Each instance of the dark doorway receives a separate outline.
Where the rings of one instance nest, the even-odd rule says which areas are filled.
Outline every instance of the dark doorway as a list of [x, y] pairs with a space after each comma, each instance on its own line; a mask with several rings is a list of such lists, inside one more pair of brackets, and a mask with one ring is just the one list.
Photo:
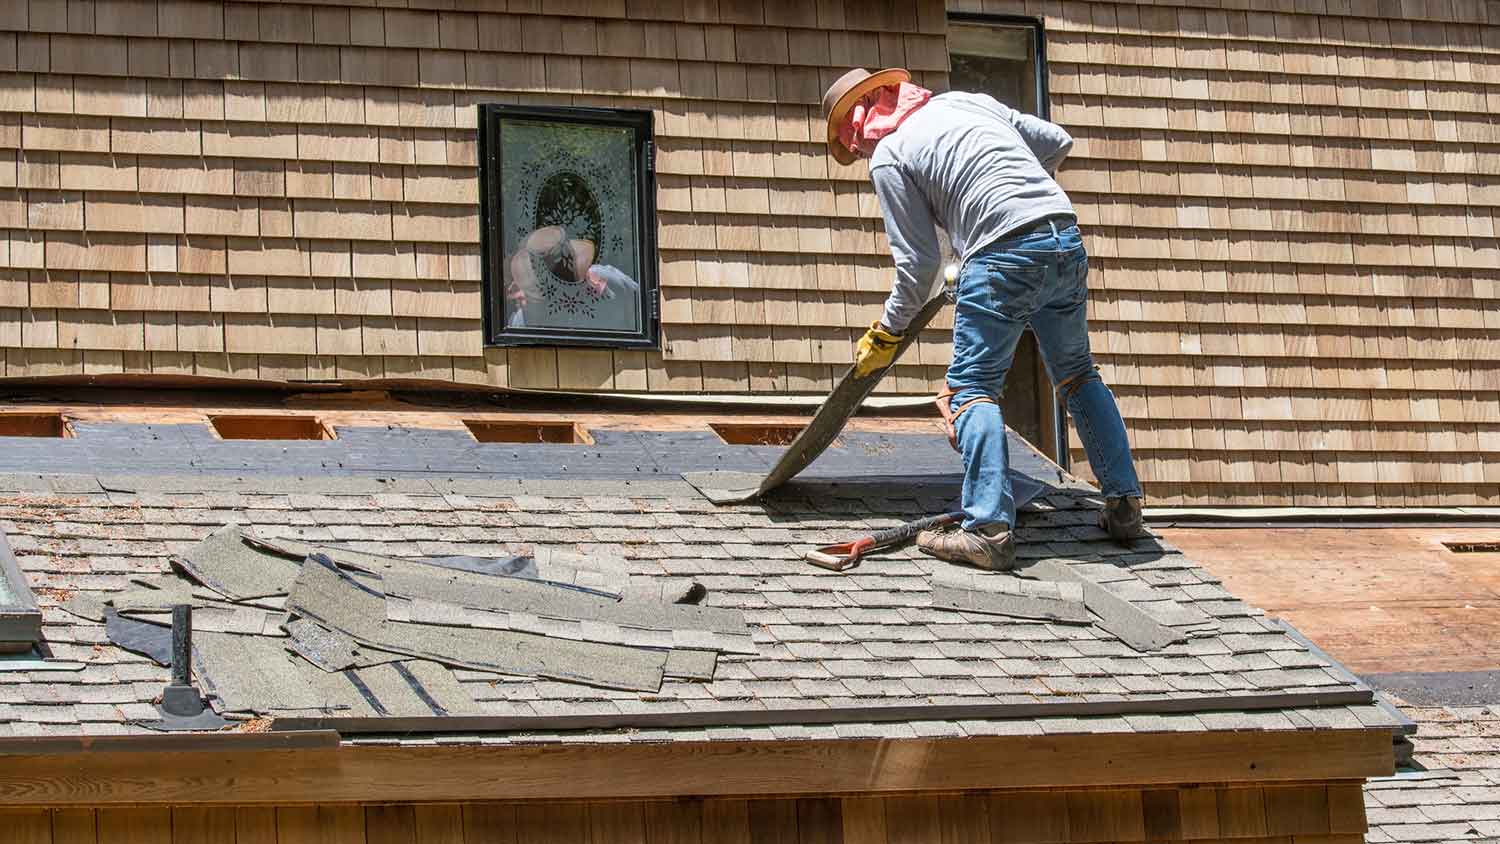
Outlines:
[[[986, 93], [1015, 109], [1047, 118], [1047, 105], [1042, 26], [1035, 20], [1001, 16], [954, 14], [949, 19], [950, 89]], [[1058, 463], [1066, 465], [1065, 449], [1059, 449], [1060, 429], [1054, 395], [1039, 356], [1034, 335], [1028, 330], [1021, 339], [1000, 403], [1007, 425]]]

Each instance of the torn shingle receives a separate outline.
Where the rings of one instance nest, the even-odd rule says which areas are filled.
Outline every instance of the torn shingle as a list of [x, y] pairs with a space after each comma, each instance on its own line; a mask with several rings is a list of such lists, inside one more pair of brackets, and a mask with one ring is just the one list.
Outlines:
[[568, 640], [660, 649], [687, 648], [753, 655], [759, 652], [748, 627], [735, 634], [691, 628], [667, 629], [626, 625], [603, 618], [595, 619], [555, 618], [548, 614], [472, 608], [446, 603], [387, 595], [387, 616], [390, 620], [423, 624], [522, 632]]
[[61, 604], [61, 608], [71, 614], [80, 618], [96, 622], [104, 622], [107, 617], [108, 609], [105, 602], [98, 593], [76, 593]]
[[314, 558], [305, 564], [288, 601], [289, 609], [339, 631], [368, 646], [430, 659], [450, 665], [515, 675], [542, 677], [609, 688], [656, 692], [660, 687], [666, 660], [666, 653], [617, 646], [552, 639], [521, 633], [393, 622], [385, 619], [385, 598], [378, 577], [356, 579], [337, 570], [331, 563]]
[[1081, 584], [1087, 608], [1097, 617], [1095, 624], [1138, 651], [1155, 651], [1173, 643], [1186, 641], [1185, 635], [1160, 623], [1130, 602], [1089, 579], [1066, 564], [1055, 560], [1040, 560], [1023, 569], [1025, 576], [1061, 583]]
[[476, 710], [475, 702], [447, 668], [435, 663], [418, 660], [407, 660], [366, 667], [345, 674], [352, 674], [351, 681], [361, 687], [358, 691], [373, 697], [384, 715], [398, 717], [426, 717], [470, 714]]
[[287, 538], [268, 538], [254, 532], [245, 532], [242, 537], [247, 544], [299, 563], [314, 553], [323, 553], [341, 567], [370, 572], [376, 570], [384, 558], [377, 555], [331, 546], [325, 546]]
[[[577, 590], [560, 588], [536, 582], [411, 566], [388, 569], [382, 573], [382, 589], [389, 595], [437, 606], [423, 617], [408, 619], [425, 623], [464, 623], [469, 618], [457, 610], [464, 608], [487, 611], [491, 621], [472, 626], [537, 631], [534, 618], [579, 622], [586, 631], [595, 629], [605, 638], [566, 636], [629, 645], [661, 646], [630, 640], [629, 630], [654, 631], [668, 634], [667, 648], [679, 641], [697, 647], [753, 654], [757, 652], [742, 614], [738, 611], [669, 603], [626, 600], [616, 601]], [[610, 632], [619, 627], [624, 632]]]
[[513, 556], [494, 558], [484, 558], [466, 555], [451, 556], [428, 558], [425, 562], [433, 566], [493, 576], [502, 576], [536, 580], [538, 576], [535, 560], [528, 556]]
[[730, 504], [743, 502], [757, 497], [762, 491], [760, 487], [765, 479], [764, 475], [743, 472], [720, 470], [682, 473], [681, 478], [714, 504]]
[[487, 560], [470, 556], [423, 558], [391, 557], [291, 539], [265, 537], [250, 532], [245, 539], [252, 544], [291, 559], [301, 560], [315, 553], [326, 554], [337, 566], [374, 573], [419, 564], [428, 567], [539, 581], [598, 593], [618, 598], [632, 580], [623, 561], [600, 555], [588, 557], [538, 547], [527, 557], [496, 558]]
[[1079, 584], [1029, 581], [1005, 573], [984, 573], [950, 566], [939, 569], [932, 579], [932, 606], [988, 614], [1080, 624], [1088, 624], [1093, 621], [1084, 603], [1083, 589]]
[[675, 649], [668, 652], [666, 664], [664, 671], [665, 676], [676, 679], [711, 681], [714, 677], [718, 655], [714, 650]]
[[[286, 636], [282, 628], [288, 616], [284, 611], [268, 610], [256, 607], [217, 603], [209, 604], [195, 603], [193, 613], [193, 628], [199, 631], [264, 636], [278, 638]], [[171, 611], [128, 609], [117, 610], [123, 615], [135, 620], [167, 627], [171, 626]]]
[[286, 627], [289, 638], [288, 648], [314, 665], [328, 672], [341, 671], [355, 666], [357, 644], [346, 635], [332, 631], [316, 622], [302, 617], [289, 622]]
[[400, 655], [361, 646], [345, 634], [332, 630], [307, 618], [296, 618], [285, 625], [288, 637], [287, 648], [325, 671], [340, 671], [355, 667], [366, 667], [403, 659]]
[[282, 556], [265, 553], [244, 542], [238, 525], [226, 525], [174, 559], [174, 563], [194, 579], [230, 600], [238, 601], [284, 594], [288, 591], [300, 568], [297, 563]]
[[206, 690], [219, 702], [220, 712], [275, 714], [328, 714], [346, 717], [368, 717], [388, 715], [427, 716], [475, 713], [477, 706], [445, 666], [413, 660], [329, 673], [288, 652], [276, 641], [260, 637], [209, 633], [195, 636], [194, 655], [195, 668]]
[[279, 642], [261, 637], [203, 633], [194, 636], [194, 672], [205, 692], [217, 700], [219, 712], [273, 713], [278, 712], [334, 713], [349, 715], [375, 715], [375, 709], [359, 695], [342, 674], [324, 672], [287, 652]]
[[1146, 599], [1133, 599], [1132, 603], [1148, 615], [1165, 625], [1186, 630], [1201, 629], [1217, 629], [1218, 625], [1217, 621], [1197, 607], [1168, 598]]

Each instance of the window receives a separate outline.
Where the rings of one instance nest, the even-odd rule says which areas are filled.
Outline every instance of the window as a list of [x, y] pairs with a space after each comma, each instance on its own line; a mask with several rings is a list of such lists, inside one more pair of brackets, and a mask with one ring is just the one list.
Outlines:
[[[950, 89], [986, 93], [1013, 108], [1043, 117], [1048, 117], [1043, 29], [1034, 19], [1003, 16], [957, 13], [950, 15], [948, 42], [950, 57]], [[1000, 401], [1006, 424], [1050, 457], [1066, 467], [1065, 430], [1032, 333], [1028, 330], [1022, 337]]]
[[1039, 69], [1041, 29], [1035, 22], [1007, 18], [953, 15], [948, 38], [951, 65], [950, 84], [953, 89], [987, 93], [1017, 110], [1046, 117], [1045, 109], [1038, 104], [1045, 104], [1044, 81]]
[[658, 338], [657, 262], [655, 229], [652, 118], [650, 111], [486, 105], [480, 107], [483, 297], [486, 343], [493, 345], [532, 344], [655, 348]]

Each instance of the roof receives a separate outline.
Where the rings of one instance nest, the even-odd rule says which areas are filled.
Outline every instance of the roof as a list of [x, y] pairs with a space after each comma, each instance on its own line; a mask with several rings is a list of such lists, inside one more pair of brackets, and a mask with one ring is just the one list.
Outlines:
[[[761, 468], [776, 449], [724, 446], [686, 448], [680, 432], [615, 432], [590, 448], [501, 446], [494, 466], [469, 443], [463, 473], [431, 462], [435, 453], [405, 435], [404, 447], [354, 452], [343, 428], [344, 455], [365, 461], [357, 472], [332, 462], [312, 444], [202, 444], [186, 451], [160, 445], [190, 435], [181, 431], [99, 424], [84, 427], [66, 455], [31, 444], [31, 463], [5, 448], [7, 468], [33, 472], [0, 476], [0, 523], [39, 597], [53, 657], [82, 664], [76, 670], [0, 671], [0, 735], [124, 734], [143, 731], [168, 675], [166, 669], [109, 643], [102, 626], [60, 608], [71, 597], [123, 589], [131, 577], [167, 572], [167, 561], [225, 524], [240, 523], [265, 536], [315, 541], [388, 556], [505, 555], [526, 544], [621, 559], [632, 574], [643, 579], [692, 578], [708, 589], [703, 605], [743, 612], [758, 654], [721, 654], [712, 681], [666, 680], [656, 692], [622, 691], [543, 679], [456, 671], [483, 715], [496, 721], [422, 722], [419, 735], [382, 731], [379, 724], [345, 722], [346, 740], [365, 742], [657, 741], [691, 739], [772, 739], [1395, 727], [1355, 678], [1225, 591], [1214, 577], [1156, 538], [1118, 549], [1093, 524], [1098, 501], [1090, 488], [1049, 468], [1018, 439], [1011, 447], [1047, 489], [1024, 509], [1017, 535], [1022, 563], [1048, 560], [1185, 630], [1186, 642], [1141, 652], [1101, 629], [932, 607], [932, 578], [948, 566], [907, 549], [874, 557], [844, 575], [813, 568], [799, 558], [804, 549], [949, 509], [957, 493], [956, 460], [938, 435], [846, 434], [844, 449], [765, 502], [719, 507], [667, 470], [631, 477], [630, 464], [643, 449], [678, 471]], [[133, 477], [84, 472], [44, 476], [37, 469], [136, 468]], [[609, 468], [589, 476], [592, 461]]]
[[1418, 723], [1418, 731], [1414, 739], [1417, 769], [1369, 781], [1366, 786], [1366, 810], [1370, 828], [1366, 840], [1372, 844], [1449, 841], [1500, 842], [1500, 705], [1455, 707], [1403, 707], [1403, 711]]

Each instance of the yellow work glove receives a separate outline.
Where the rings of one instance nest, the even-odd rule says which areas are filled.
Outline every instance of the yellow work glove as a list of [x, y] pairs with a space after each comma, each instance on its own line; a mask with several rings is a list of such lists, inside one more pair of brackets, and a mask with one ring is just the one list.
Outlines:
[[889, 366], [893, 361], [900, 343], [903, 339], [902, 335], [890, 333], [882, 328], [877, 320], [858, 342], [854, 370], [856, 377], [863, 377]]

